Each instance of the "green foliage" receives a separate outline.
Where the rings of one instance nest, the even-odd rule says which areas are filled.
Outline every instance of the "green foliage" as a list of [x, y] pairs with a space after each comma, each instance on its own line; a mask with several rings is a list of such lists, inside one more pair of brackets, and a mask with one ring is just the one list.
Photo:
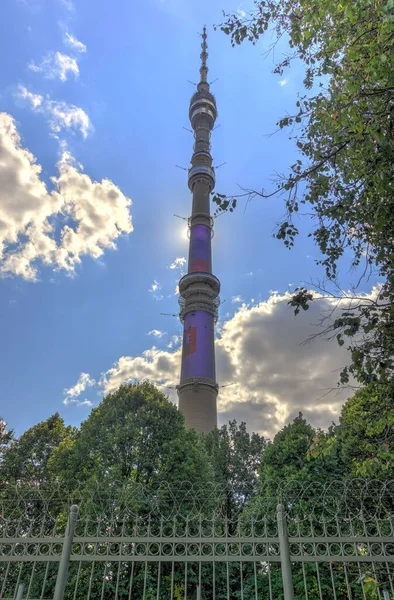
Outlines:
[[305, 421], [301, 413], [294, 420], [275, 435], [273, 442], [268, 445], [262, 459], [260, 467], [260, 479], [281, 482], [297, 478], [308, 469], [309, 465], [307, 458], [308, 449], [313, 440], [316, 435], [315, 429]]
[[295, 481], [305, 486], [311, 484], [325, 483], [338, 478], [339, 465], [336, 455], [319, 453], [319, 455], [311, 453], [311, 449], [325, 434], [320, 430], [313, 428], [300, 413], [294, 420], [277, 433], [272, 443], [268, 445], [261, 461], [259, 472], [261, 485], [266, 485], [266, 482], [270, 482], [274, 485]]
[[[33, 427], [6, 448], [0, 474], [8, 472], [8, 481], [18, 483], [15, 501], [20, 493], [25, 503], [12, 513], [16, 520], [39, 519], [47, 505], [38, 488], [50, 485], [52, 509], [45, 535], [64, 534], [67, 515], [62, 498], [53, 493], [55, 480], [73, 492], [79, 480], [79, 491], [84, 499], [81, 512], [83, 519], [77, 526], [79, 536], [86, 531], [104, 535], [111, 529], [115, 541], [119, 531], [134, 531], [134, 514], [141, 520], [147, 515], [152, 537], [159, 534], [161, 522], [155, 511], [169, 517], [166, 527], [175, 525], [181, 539], [189, 522], [189, 535], [195, 535], [190, 516], [194, 515], [209, 530], [213, 508], [221, 507], [214, 525], [219, 536], [224, 524], [234, 539], [247, 533], [252, 522], [265, 535], [276, 535], [275, 508], [279, 498], [290, 515], [288, 526], [290, 536], [308, 535], [313, 525], [315, 536], [325, 535], [319, 512], [330, 517], [347, 510], [359, 513], [360, 495], [333, 498], [332, 507], [320, 492], [329, 484], [342, 490], [347, 477], [364, 477], [373, 484], [375, 480], [393, 478], [393, 426], [392, 389], [372, 385], [358, 391], [343, 407], [339, 424], [325, 432], [311, 426], [301, 414], [277, 433], [268, 444], [261, 435], [248, 433], [245, 423], [231, 422], [203, 437], [185, 429], [182, 416], [158, 389], [147, 383], [123, 386], [105, 397], [78, 430], [65, 426], [58, 414]], [[125, 561], [98, 561], [94, 563], [73, 561], [70, 566], [66, 597], [83, 598], [87, 596], [108, 598], [129, 596], [130, 577], [133, 573], [133, 597], [160, 598], [171, 600], [172, 560], [160, 564], [161, 585], [158, 591], [158, 562]], [[304, 600], [306, 580], [309, 600], [331, 597], [334, 584], [337, 600], [376, 598], [387, 581], [386, 571], [371, 573], [368, 564], [355, 565], [352, 582], [347, 584], [343, 563], [293, 563], [293, 579], [296, 597]], [[268, 597], [284, 599], [280, 563], [241, 563], [234, 554], [234, 563], [215, 562], [215, 597], [226, 599], [228, 580], [231, 598], [241, 599], [240, 583], [241, 577], [244, 600]], [[56, 578], [56, 564], [26, 562], [22, 570], [16, 561], [9, 570], [6, 594], [13, 594], [17, 581], [31, 587], [31, 596], [39, 597], [45, 579], [45, 597], [52, 597]], [[208, 560], [200, 564], [174, 561], [173, 597], [184, 597], [187, 578], [187, 598], [194, 600], [201, 568], [202, 597], [213, 597], [213, 564]], [[371, 495], [363, 497], [363, 512], [375, 514], [376, 502], [371, 486]], [[6, 515], [14, 500], [0, 488], [1, 513]], [[378, 521], [382, 535], [390, 535], [389, 522], [383, 518]], [[364, 531], [364, 520], [353, 519], [356, 534]], [[135, 494], [139, 483], [144, 487], [141, 497]], [[384, 497], [385, 507], [393, 508], [389, 497]], [[345, 520], [341, 532], [349, 531], [349, 522]], [[194, 486], [192, 495], [185, 484], [186, 480]], [[101, 486], [99, 495], [95, 496], [97, 480]], [[164, 513], [168, 502], [170, 513]], [[199, 512], [199, 506], [208, 510]]]
[[363, 588], [365, 593], [368, 598], [373, 599], [378, 598], [379, 592], [379, 582], [375, 579], [372, 577], [366, 577], [363, 582]]
[[[341, 382], [346, 384], [352, 374], [364, 385], [377, 381], [385, 383], [394, 376], [394, 212], [392, 167], [394, 160], [393, 100], [394, 96], [394, 23], [393, 0], [343, 0], [339, 3], [332, 0], [255, 0], [255, 8], [249, 15], [227, 14], [220, 28], [230, 38], [233, 46], [248, 40], [255, 44], [263, 34], [274, 31], [278, 40], [285, 35], [292, 51], [273, 70], [280, 75], [297, 58], [305, 65], [305, 93], [298, 96], [294, 114], [280, 119], [277, 126], [282, 129], [290, 126], [301, 156], [290, 168], [288, 175], [280, 179], [272, 192], [250, 190], [240, 195], [268, 197], [277, 193], [284, 194], [287, 215], [275, 234], [290, 248], [299, 232], [293, 221], [302, 204], [312, 209], [315, 226], [310, 233], [324, 256], [318, 262], [324, 267], [328, 280], [336, 281], [339, 260], [347, 250], [353, 254], [353, 267], [365, 263], [365, 273], [375, 266], [384, 283], [373, 300], [361, 299], [357, 309], [345, 314], [331, 326], [341, 346], [346, 336], [351, 356], [351, 367], [342, 371]], [[237, 197], [217, 194], [214, 199], [220, 210], [234, 208]], [[299, 290], [292, 302], [296, 309], [309, 307], [305, 290]]]
[[247, 430], [246, 423], [242, 422], [238, 425], [234, 419], [219, 429], [215, 429], [205, 437], [205, 445], [212, 463], [215, 481], [225, 486], [230, 486], [235, 489], [244, 491], [255, 487], [257, 482], [257, 472], [266, 444], [264, 437], [256, 433], [250, 434]]
[[13, 441], [3, 452], [3, 459], [0, 469], [0, 479], [7, 482], [19, 482], [25, 484], [41, 485], [50, 482], [52, 477], [49, 467], [50, 462], [58, 446], [73, 438], [75, 431], [73, 427], [65, 425], [63, 420], [57, 412], [45, 421], [39, 423], [28, 430], [18, 439]]
[[13, 430], [8, 430], [6, 422], [0, 417], [0, 465], [1, 463], [4, 452], [6, 452], [14, 438], [14, 434]]
[[183, 600], [184, 598], [184, 585], [179, 583], [175, 585], [174, 592], [174, 599], [177, 600]]
[[342, 410], [337, 436], [340, 456], [345, 468], [355, 475], [363, 478], [387, 480], [394, 478], [394, 409], [392, 401], [392, 391], [371, 386], [360, 390], [345, 404]]
[[342, 477], [360, 477], [364, 479], [388, 481], [394, 478], [394, 410], [392, 402], [392, 388], [371, 385], [357, 391], [344, 405], [341, 412], [339, 425], [331, 427], [327, 433], [321, 432], [314, 440], [309, 449], [309, 458], [313, 460], [325, 458], [334, 462], [337, 466], [337, 471], [341, 472]]
[[264, 437], [256, 433], [249, 434], [243, 421], [240, 425], [234, 420], [220, 429], [216, 429], [207, 435], [204, 439], [210, 462], [212, 466], [214, 482], [220, 485], [226, 495], [225, 502], [226, 515], [229, 521], [234, 521], [255, 492], [257, 484], [257, 472], [266, 444]]
[[209, 471], [201, 443], [193, 431], [185, 431], [182, 415], [177, 409], [154, 385], [144, 382], [140, 384], [123, 385], [116, 391], [107, 395], [98, 407], [93, 409], [87, 420], [82, 423], [80, 430], [73, 441], [66, 440], [59, 447], [52, 460], [51, 467], [69, 487], [78, 482], [96, 481], [109, 482], [133, 481], [148, 486], [161, 484], [159, 482], [174, 483], [192, 478], [206, 478]]

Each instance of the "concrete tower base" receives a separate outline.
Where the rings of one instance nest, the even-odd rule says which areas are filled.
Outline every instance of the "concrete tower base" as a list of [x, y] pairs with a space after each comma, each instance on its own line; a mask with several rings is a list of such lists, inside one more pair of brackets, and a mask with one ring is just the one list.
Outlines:
[[186, 429], [193, 429], [200, 433], [208, 433], [217, 426], [217, 405], [218, 385], [213, 381], [207, 378], [201, 377], [194, 377], [189, 379], [185, 379], [181, 384], [177, 386], [179, 401], [179, 409], [184, 416]]

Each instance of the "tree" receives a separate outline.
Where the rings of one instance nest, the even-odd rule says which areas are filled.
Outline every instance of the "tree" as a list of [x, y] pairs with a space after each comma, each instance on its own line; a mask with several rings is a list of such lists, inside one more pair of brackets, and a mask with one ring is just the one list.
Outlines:
[[309, 425], [300, 412], [295, 419], [276, 434], [272, 443], [268, 444], [262, 459], [259, 471], [259, 480], [262, 485], [271, 482], [275, 485], [283, 486], [295, 480], [303, 485], [320, 482], [327, 482], [331, 476], [338, 477], [337, 466], [335, 462], [330, 464], [330, 460], [324, 461], [311, 461], [309, 453], [311, 446], [321, 432]]
[[224, 425], [219, 429], [215, 429], [206, 436], [205, 443], [212, 464], [215, 480], [225, 486], [230, 486], [237, 490], [253, 490], [257, 483], [257, 472], [266, 444], [265, 438], [257, 433], [248, 433], [245, 421], [238, 425], [236, 420], [231, 420], [228, 425]]
[[[304, 550], [308, 551], [312, 526], [316, 537], [328, 535], [341, 526], [342, 536], [352, 527], [355, 535], [365, 535], [364, 517], [370, 512], [375, 524], [375, 514], [384, 515], [383, 507], [392, 511], [391, 494], [365, 496], [363, 486], [353, 495], [334, 495], [346, 487], [347, 475], [364, 475], [373, 480], [380, 473], [391, 474], [393, 414], [389, 394], [379, 397], [380, 387], [372, 386], [356, 393], [343, 407], [339, 425], [326, 432], [313, 428], [300, 414], [267, 443], [261, 435], [248, 433], [245, 424], [234, 421], [204, 437], [185, 430], [182, 416], [161, 392], [149, 383], [123, 386], [105, 397], [99, 407], [94, 409], [79, 431], [65, 427], [58, 414], [31, 428], [7, 450], [7, 468], [12, 466], [15, 495], [0, 491], [2, 531], [18, 531], [18, 535], [48, 537], [64, 534], [71, 499], [81, 504], [77, 535], [108, 536], [108, 548], [116, 548], [118, 535], [141, 535], [141, 548], [152, 536], [193, 536], [191, 546], [199, 544], [199, 530], [209, 546], [212, 533], [228, 533], [235, 538], [227, 550], [234, 558], [229, 562], [207, 559], [185, 562], [168, 553], [168, 561], [131, 560], [137, 545], [130, 544], [121, 561], [110, 552], [96, 562], [73, 560], [69, 566], [66, 597], [129, 597], [131, 577], [134, 597], [171, 599], [171, 589], [176, 597], [185, 595], [194, 599], [199, 578], [203, 582], [202, 597], [239, 598], [241, 577], [244, 598], [265, 597], [284, 598], [280, 563], [241, 561], [237, 551], [238, 539], [247, 548], [251, 532], [263, 539], [277, 534], [275, 510], [279, 500], [285, 505], [290, 536], [305, 535]], [[337, 600], [366, 598], [388, 579], [386, 571], [373, 570], [366, 564], [347, 563], [345, 573], [343, 563], [293, 562], [292, 569], [296, 598], [304, 598], [306, 581], [309, 600], [331, 597], [334, 585]], [[33, 597], [53, 595], [58, 564], [42, 561], [21, 570], [21, 562], [13, 561], [8, 569], [6, 594], [13, 593], [18, 583], [25, 583]], [[382, 516], [378, 518], [381, 535], [391, 536], [391, 523]], [[278, 553], [277, 544], [271, 543], [269, 553]], [[50, 483], [50, 494], [43, 493], [44, 483]], [[382, 431], [388, 445], [382, 453]], [[59, 481], [65, 489], [56, 490], [55, 481]], [[330, 488], [333, 498], [321, 493]], [[218, 556], [225, 546], [217, 543]], [[355, 514], [362, 517], [349, 520]]]
[[234, 520], [247, 502], [256, 493], [257, 479], [257, 472], [266, 444], [264, 437], [256, 433], [251, 434], [247, 431], [245, 421], [239, 424], [234, 420], [219, 429], [215, 429], [205, 437], [205, 444], [212, 467], [214, 480], [224, 494], [225, 514], [230, 521]]
[[[193, 430], [185, 431], [183, 416], [164, 394], [151, 384], [145, 382], [138, 384], [122, 385], [119, 389], [105, 396], [99, 406], [93, 409], [74, 437], [65, 438], [50, 460], [50, 470], [53, 477], [81, 502], [82, 523], [92, 522], [94, 529], [99, 521], [103, 531], [124, 526], [131, 532], [135, 526], [149, 523], [150, 532], [160, 531], [162, 514], [173, 526], [175, 516], [181, 527], [184, 521], [182, 514], [195, 514], [197, 503], [205, 507], [207, 486], [212, 480], [212, 472], [202, 439]], [[113, 564], [109, 561], [96, 564], [92, 579], [92, 566], [87, 563], [80, 567], [76, 562], [70, 566], [68, 576], [69, 590], [78, 589], [79, 597], [86, 597], [89, 589], [92, 597], [101, 596], [105, 572], [119, 573], [119, 577], [106, 583], [106, 597], [112, 597], [116, 593], [128, 595], [132, 567], [134, 592], [142, 597], [146, 588], [146, 597], [157, 597], [157, 564], [148, 564], [146, 579], [144, 564], [125, 562]], [[162, 580], [171, 572], [171, 563], [161, 565]], [[59, 513], [66, 521], [67, 512]]]
[[4, 450], [2, 462], [0, 466], [0, 479], [4, 482], [38, 486], [48, 483], [52, 480], [52, 474], [49, 468], [50, 461], [59, 444], [64, 443], [72, 438], [76, 430], [70, 426], [65, 426], [64, 422], [59, 413], [55, 413], [45, 421], [41, 422], [27, 430], [21, 437], [15, 440]]
[[[392, 165], [394, 161], [394, 56], [392, 49], [394, 38], [393, 0], [326, 1], [310, 0], [255, 0], [255, 10], [241, 18], [238, 13], [226, 15], [220, 29], [231, 37], [232, 45], [248, 40], [254, 43], [272, 28], [278, 41], [283, 35], [289, 38], [290, 54], [276, 66], [274, 72], [281, 74], [296, 58], [304, 62], [306, 93], [298, 98], [293, 115], [280, 118], [278, 128], [291, 127], [301, 156], [272, 191], [245, 190], [240, 196], [265, 198], [277, 194], [284, 194], [287, 215], [275, 234], [291, 249], [298, 233], [294, 218], [303, 204], [312, 208], [315, 226], [310, 233], [324, 256], [320, 261], [329, 281], [336, 281], [339, 261], [346, 249], [352, 251], [354, 267], [365, 263], [364, 275], [374, 267], [384, 282], [372, 299], [360, 297], [359, 301], [332, 323], [330, 328], [342, 345], [347, 338], [352, 360], [350, 367], [343, 370], [340, 380], [346, 384], [351, 373], [363, 384], [377, 381], [385, 383], [394, 376], [394, 214]], [[312, 295], [304, 287], [295, 294], [292, 303], [296, 310], [308, 308]], [[216, 195], [214, 199], [221, 210], [233, 210], [239, 196]]]
[[272, 442], [268, 444], [262, 458], [259, 470], [259, 478], [258, 493], [249, 505], [250, 514], [273, 513], [279, 500], [295, 517], [316, 514], [323, 511], [323, 515], [328, 506], [327, 499], [336, 493], [336, 488], [341, 482], [344, 477], [340, 461], [335, 452], [322, 452], [314, 453], [313, 448], [328, 434], [311, 426], [304, 418], [301, 412], [297, 417], [276, 434]]
[[315, 440], [310, 449], [311, 457], [326, 456], [335, 457], [338, 462], [338, 469], [344, 477], [360, 477], [367, 480], [374, 480], [389, 481], [394, 479], [394, 412], [391, 389], [378, 386], [371, 385], [357, 391], [342, 407], [339, 425], [331, 428], [327, 434], [321, 436]]
[[65, 440], [54, 455], [51, 465], [52, 469], [68, 487], [75, 486], [79, 482], [83, 484], [90, 481], [98, 481], [110, 485], [116, 482], [124, 483], [132, 482], [146, 486], [156, 486], [162, 483], [178, 483], [192, 478], [201, 479], [202, 485], [209, 474], [209, 469], [202, 444], [193, 431], [185, 431], [183, 417], [174, 404], [152, 384], [145, 382], [137, 384], [122, 385], [119, 389], [105, 397], [97, 408], [93, 409], [73, 440]]
[[2, 461], [3, 455], [7, 450], [14, 439], [14, 434], [13, 430], [7, 429], [7, 424], [0, 416], [0, 466]]
[[[280, 501], [285, 507], [290, 535], [309, 535], [313, 524], [315, 533], [321, 530], [322, 524], [321, 519], [322, 515], [330, 524], [331, 510], [338, 511], [338, 500], [336, 496], [336, 484], [341, 482], [343, 474], [340, 464], [335, 453], [311, 455], [311, 449], [325, 433], [311, 426], [300, 413], [294, 420], [277, 433], [264, 452], [259, 470], [259, 491], [246, 508], [246, 515], [258, 522], [268, 515], [275, 515], [276, 504]], [[343, 585], [343, 572], [342, 567], [330, 571], [330, 566], [326, 563], [319, 564], [317, 572], [317, 564], [309, 563], [302, 567], [299, 563], [292, 563], [292, 574], [296, 598], [305, 598], [305, 581], [307, 581], [309, 600], [315, 600], [332, 596], [332, 587], [334, 582], [337, 598], [343, 600], [349, 597], [348, 591]], [[278, 598], [282, 592], [282, 578], [280, 566], [276, 564], [270, 564], [271, 587]], [[269, 579], [265, 576], [261, 582], [264, 597], [269, 594]], [[361, 589], [352, 591], [352, 597], [359, 599], [363, 598]], [[331, 502], [330, 487], [334, 495]]]
[[[234, 420], [219, 429], [215, 429], [204, 438], [205, 444], [212, 467], [214, 480], [217, 487], [217, 497], [222, 519], [217, 519], [217, 526], [225, 524], [230, 535], [235, 535], [242, 515], [249, 502], [256, 494], [258, 469], [266, 444], [265, 438], [257, 433], [248, 433], [245, 422], [238, 423]], [[250, 597], [249, 590], [254, 589], [253, 567], [249, 564], [240, 565], [236, 563], [231, 563], [227, 566], [223, 563], [217, 563], [215, 567], [216, 585], [216, 594], [220, 597], [225, 597], [227, 592], [226, 583], [228, 581], [231, 597], [236, 597], [239, 592], [240, 569], [242, 569], [243, 586], [245, 598]], [[214, 594], [214, 590], [207, 587], [204, 592], [210, 597]], [[208, 567], [206, 580], [211, 581], [211, 575]]]
[[346, 402], [341, 411], [339, 431], [337, 435], [339, 443], [339, 450], [341, 458], [347, 470], [356, 476], [371, 479], [390, 480], [394, 479], [394, 410], [391, 393], [386, 389], [372, 385], [366, 388], [357, 391], [353, 397]]

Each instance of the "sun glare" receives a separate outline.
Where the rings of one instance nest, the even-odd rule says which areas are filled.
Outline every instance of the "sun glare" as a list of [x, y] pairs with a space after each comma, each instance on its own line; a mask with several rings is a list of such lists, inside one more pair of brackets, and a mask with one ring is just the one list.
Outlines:
[[179, 229], [180, 237], [183, 241], [187, 241], [188, 239], [188, 230], [186, 226], [182, 224], [181, 228]]

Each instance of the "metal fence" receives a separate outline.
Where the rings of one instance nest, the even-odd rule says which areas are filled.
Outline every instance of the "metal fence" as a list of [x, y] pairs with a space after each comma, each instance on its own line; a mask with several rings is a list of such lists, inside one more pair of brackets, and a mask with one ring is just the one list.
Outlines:
[[164, 487], [153, 490], [134, 485], [102, 487], [66, 494], [60, 489], [49, 491], [19, 487], [0, 495], [0, 599], [69, 600], [185, 600], [189, 599], [238, 600], [361, 600], [394, 598], [394, 541], [393, 482], [353, 482], [335, 486], [300, 486], [295, 483], [285, 487], [260, 486], [258, 490], [237, 491], [215, 487], [202, 489], [184, 485], [175, 490]]

